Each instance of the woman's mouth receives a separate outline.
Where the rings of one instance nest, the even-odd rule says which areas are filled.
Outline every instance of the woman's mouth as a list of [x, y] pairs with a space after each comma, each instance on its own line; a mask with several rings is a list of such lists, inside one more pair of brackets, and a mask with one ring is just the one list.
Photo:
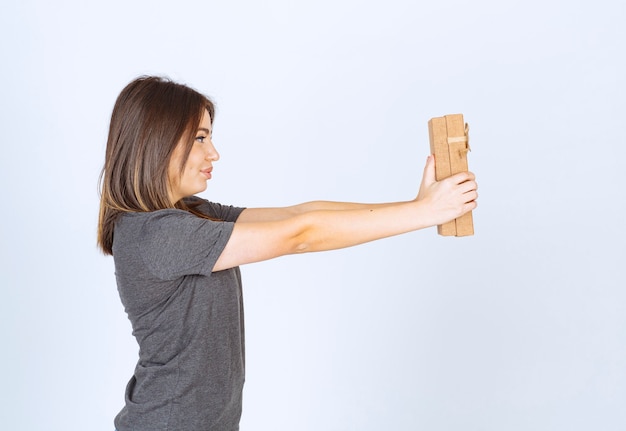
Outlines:
[[207, 179], [211, 179], [212, 177], [212, 168], [210, 168], [208, 169], [202, 170], [201, 172]]

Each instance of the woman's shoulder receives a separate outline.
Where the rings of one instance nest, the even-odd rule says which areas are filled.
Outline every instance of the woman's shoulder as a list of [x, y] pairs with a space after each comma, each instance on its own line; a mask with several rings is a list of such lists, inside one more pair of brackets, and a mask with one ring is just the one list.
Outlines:
[[166, 209], [162, 209], [153, 211], [139, 212], [126, 212], [121, 214], [118, 221], [119, 222], [131, 224], [144, 224], [146, 223], [163, 221], [168, 219], [177, 218], [194, 217], [194, 215], [187, 211], [181, 209], [170, 208]]
[[132, 238], [136, 240], [140, 238], [144, 239], [154, 236], [161, 236], [166, 235], [170, 232], [178, 232], [197, 228], [196, 224], [206, 221], [187, 211], [180, 209], [162, 209], [148, 212], [130, 212], [121, 214], [115, 225], [115, 235], [121, 234], [128, 238]]
[[223, 230], [227, 228], [224, 224], [200, 217], [181, 209], [163, 209], [154, 211], [125, 213], [120, 216], [115, 225], [114, 242], [114, 248], [151, 249], [155, 247], [167, 250], [178, 249], [177, 243], [191, 243], [215, 236], [219, 236]]
[[211, 201], [197, 196], [191, 196], [184, 199], [184, 204], [189, 208], [199, 212], [214, 219], [229, 222], [235, 222], [240, 214], [245, 208]]
[[198, 196], [193, 195], [188, 197], [183, 198], [183, 202], [187, 205], [195, 205], [212, 204], [206, 199], [202, 198]]

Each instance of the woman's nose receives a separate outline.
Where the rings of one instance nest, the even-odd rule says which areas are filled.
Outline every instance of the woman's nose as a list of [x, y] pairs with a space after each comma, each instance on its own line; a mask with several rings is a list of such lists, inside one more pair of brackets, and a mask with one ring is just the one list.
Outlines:
[[210, 143], [208, 147], [207, 155], [207, 159], [214, 161], [215, 161], [219, 160], [220, 156], [218, 152], [212, 142], [211, 140]]

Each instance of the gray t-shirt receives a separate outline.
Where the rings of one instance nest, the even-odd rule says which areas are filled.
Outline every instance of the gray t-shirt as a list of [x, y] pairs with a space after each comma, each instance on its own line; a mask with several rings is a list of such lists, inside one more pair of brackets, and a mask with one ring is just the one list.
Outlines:
[[210, 221], [181, 210], [170, 209], [144, 213], [129, 213], [121, 216], [115, 224], [113, 251], [118, 290], [139, 346], [139, 357], [134, 374], [126, 387], [125, 406], [114, 420], [117, 431], [196, 431], [239, 430], [244, 379], [244, 330], [241, 279], [238, 267], [213, 273], [213, 267], [230, 237], [235, 221], [243, 209], [202, 201], [199, 210], [222, 221]]

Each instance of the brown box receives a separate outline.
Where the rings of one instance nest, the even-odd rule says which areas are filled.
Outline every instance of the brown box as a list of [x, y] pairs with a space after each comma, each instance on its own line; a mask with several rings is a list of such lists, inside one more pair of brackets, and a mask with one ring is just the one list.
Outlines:
[[[436, 179], [438, 181], [460, 172], [468, 171], [467, 154], [469, 147], [468, 125], [464, 122], [462, 114], [455, 114], [432, 118], [428, 123], [431, 153], [435, 155]], [[468, 236], [474, 234], [472, 213], [468, 212], [459, 218], [438, 226], [438, 234], [445, 236]]]

